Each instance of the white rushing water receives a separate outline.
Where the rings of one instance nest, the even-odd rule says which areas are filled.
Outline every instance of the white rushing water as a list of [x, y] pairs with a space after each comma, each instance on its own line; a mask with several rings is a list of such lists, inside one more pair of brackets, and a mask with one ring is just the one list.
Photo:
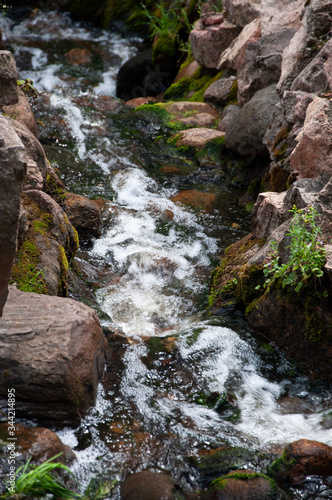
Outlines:
[[[28, 48], [31, 58], [30, 69], [23, 75], [33, 79], [38, 90], [51, 92], [50, 101], [54, 109], [61, 112], [80, 159], [97, 164], [105, 176], [112, 176], [111, 186], [114, 194], [110, 227], [93, 245], [89, 255], [108, 263], [113, 273], [109, 283], [97, 290], [96, 296], [105, 317], [102, 325], [120, 328], [129, 339], [124, 355], [121, 379], [115, 388], [105, 389], [100, 386], [96, 405], [82, 422], [80, 431], [89, 433], [91, 441], [85, 448], [76, 450], [78, 460], [73, 468], [83, 491], [93, 474], [113, 469], [115, 478], [120, 478], [125, 464], [130, 463], [133, 468], [155, 467], [170, 470], [176, 475], [180, 453], [195, 453], [200, 447], [226, 440], [233, 445], [243, 445], [252, 449], [273, 450], [299, 438], [313, 439], [332, 445], [331, 427], [326, 423], [330, 408], [324, 396], [311, 392], [305, 379], [288, 379], [289, 366], [281, 356], [277, 382], [273, 380], [272, 371], [261, 356], [255, 340], [249, 335], [240, 335], [228, 327], [210, 324], [202, 319], [197, 305], [205, 289], [210, 267], [210, 260], [218, 251], [218, 242], [204, 233], [204, 218], [199, 219], [195, 213], [171, 201], [176, 189], [165, 189], [134, 164], [113, 137], [101, 137], [97, 147], [87, 148], [88, 132], [99, 124], [91, 123], [85, 113], [71, 98], [72, 94], [87, 94], [80, 86], [80, 79], [75, 80], [76, 89], [70, 89], [70, 79], [63, 77], [63, 62], [56, 63], [48, 52], [47, 43], [63, 39], [92, 40], [104, 51], [110, 51], [118, 56], [116, 64], [105, 67], [99, 82], [90, 88], [89, 93], [115, 95], [115, 75], [120, 65], [136, 52], [131, 40], [105, 31], [91, 32], [65, 15], [40, 13], [18, 25], [14, 25], [9, 18], [0, 20], [4, 36], [10, 40], [18, 60], [27, 50], [22, 41], [27, 38], [41, 46]], [[150, 351], [141, 337], [176, 336], [176, 354], [170, 353], [150, 367], [146, 360]], [[198, 393], [228, 395], [238, 418], [227, 418], [215, 408], [207, 408], [191, 395]], [[142, 431], [159, 445], [135, 445], [133, 423], [138, 421]], [[77, 446], [76, 431], [65, 429], [58, 432], [63, 441], [73, 447]], [[111, 430], [120, 420], [124, 432], [117, 434]]]

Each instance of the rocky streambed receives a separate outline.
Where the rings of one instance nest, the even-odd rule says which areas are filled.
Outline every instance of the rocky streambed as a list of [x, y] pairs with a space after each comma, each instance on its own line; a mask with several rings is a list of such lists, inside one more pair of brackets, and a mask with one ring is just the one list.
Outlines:
[[[327, 332], [310, 339], [303, 324], [293, 323], [296, 346], [287, 339], [299, 306], [283, 308], [278, 295], [263, 296], [258, 309], [250, 307], [248, 317], [256, 332], [249, 327], [243, 316], [243, 309], [260, 297], [261, 266], [268, 254], [268, 240], [275, 230], [283, 239], [291, 205], [321, 204], [323, 235], [329, 236], [329, 186], [325, 169], [318, 180], [299, 179], [283, 192], [296, 178], [295, 163], [289, 164], [289, 152], [294, 150], [294, 137], [307, 124], [309, 135], [312, 113], [306, 117], [306, 105], [316, 102], [310, 109], [325, 113], [330, 101], [303, 91], [286, 91], [281, 100], [270, 74], [262, 90], [252, 87], [253, 97], [241, 90], [240, 75], [220, 75], [216, 69], [205, 102], [191, 102], [189, 73], [167, 92], [178, 92], [177, 102], [153, 104], [154, 98], [124, 104], [115, 98], [114, 76], [122, 63], [140, 47], [143, 41], [73, 23], [66, 14], [34, 12], [21, 23], [6, 20], [3, 29], [17, 62], [20, 78], [31, 78], [41, 95], [33, 101], [33, 116], [22, 92], [19, 98], [28, 112], [23, 114], [13, 96], [6, 103], [2, 125], [4, 137], [3, 171], [13, 172], [6, 184], [13, 186], [13, 193], [4, 191], [13, 219], [2, 236], [4, 242], [12, 241], [7, 261], [15, 255], [16, 225], [19, 219], [19, 245], [11, 279], [21, 290], [12, 285], [1, 322], [1, 376], [2, 418], [6, 420], [6, 397], [9, 386], [17, 389], [17, 415], [20, 420], [17, 465], [30, 456], [40, 462], [62, 450], [80, 483], [80, 491], [92, 498], [161, 498], [218, 498], [222, 489], [228, 499], [238, 490], [244, 498], [326, 498], [331, 492], [331, 427]], [[279, 22], [268, 31], [251, 37], [252, 51], [263, 51], [281, 27]], [[266, 186], [282, 192], [259, 195], [254, 209], [253, 236], [247, 236], [251, 222], [248, 205], [253, 204], [262, 179]], [[326, 324], [330, 286], [325, 282], [326, 293], [313, 312]], [[189, 63], [188, 72], [215, 64], [203, 59], [204, 43], [198, 52], [192, 42], [196, 63]], [[301, 25], [299, 13], [282, 37], [281, 52]], [[314, 1], [306, 13], [307, 28], [321, 13]], [[253, 55], [240, 47], [241, 65], [249, 70]], [[299, 361], [300, 370], [276, 347], [282, 338], [284, 350]], [[234, 105], [234, 76], [238, 81], [240, 107]], [[204, 26], [219, 26], [213, 13], [204, 18]], [[3, 478], [8, 468], [5, 444], [1, 457]], [[227, 247], [226, 256], [214, 273], [210, 287], [210, 273]], [[235, 40], [241, 29], [223, 25]], [[265, 143], [278, 160], [270, 165]], [[275, 116], [263, 141], [262, 135], [275, 109]], [[3, 266], [4, 297], [9, 264]], [[42, 32], [51, 17], [53, 21], [52, 33]], [[235, 22], [230, 1], [228, 23]], [[0, 438], [6, 441], [6, 424], [2, 425]], [[10, 53], [1, 54], [7, 64], [12, 63]], [[275, 55], [273, 68], [281, 64], [281, 56]], [[282, 315], [283, 322], [270, 321]], [[283, 159], [276, 151], [283, 147]], [[316, 331], [316, 318], [310, 325]]]

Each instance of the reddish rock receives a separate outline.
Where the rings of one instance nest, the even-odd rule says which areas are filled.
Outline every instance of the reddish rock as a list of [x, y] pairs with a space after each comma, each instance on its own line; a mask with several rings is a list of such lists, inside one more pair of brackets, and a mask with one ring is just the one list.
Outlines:
[[16, 64], [12, 53], [6, 50], [0, 50], [0, 106], [16, 104], [18, 102], [17, 79], [17, 73]]
[[204, 26], [201, 20], [198, 20], [195, 24], [193, 31], [191, 31], [189, 39], [190, 39], [193, 54], [194, 58], [199, 64], [208, 68], [217, 68], [221, 54], [239, 34], [240, 28], [226, 20], [218, 25], [213, 25], [209, 27]]
[[253, 235], [257, 238], [267, 238], [285, 219], [289, 217], [289, 215], [284, 206], [284, 199], [287, 192], [278, 193], [270, 192], [267, 192], [259, 194], [253, 209], [252, 216], [252, 229]]
[[277, 461], [274, 466], [271, 467], [269, 472], [274, 474], [278, 484], [283, 485], [294, 485], [300, 483], [308, 476], [316, 475], [321, 476], [332, 476], [332, 447], [320, 442], [302, 439], [289, 444], [285, 449], [282, 458]]
[[65, 54], [67, 64], [70, 65], [77, 65], [88, 64], [91, 62], [92, 58], [92, 53], [87, 49], [72, 48], [66, 55]]
[[131, 107], [135, 108], [142, 105], [156, 102], [156, 98], [154, 97], [137, 97], [139, 98], [131, 99], [125, 102], [126, 105]]
[[101, 212], [98, 203], [86, 197], [72, 193], [67, 193], [64, 202], [64, 209], [71, 223], [78, 232], [79, 236], [84, 239], [88, 239], [92, 237], [100, 237], [102, 230], [102, 225]]
[[224, 20], [225, 18], [225, 14], [224, 12], [218, 13], [212, 13], [210, 12], [201, 16], [201, 19], [203, 26], [210, 26], [217, 25], [221, 24]]
[[192, 208], [207, 211], [211, 210], [215, 201], [216, 197], [214, 193], [209, 193], [196, 190], [185, 190], [172, 197], [171, 200], [176, 203], [178, 202], [187, 205], [191, 206]]
[[[30, 190], [25, 193], [26, 197], [33, 201], [39, 206], [41, 210], [51, 215], [52, 224], [51, 225], [51, 234], [54, 238], [65, 250], [69, 256], [74, 255], [78, 249], [77, 235], [73, 227], [66, 214], [54, 199], [43, 191], [35, 190]], [[26, 198], [25, 204], [28, 205], [28, 201]]]
[[165, 109], [171, 113], [177, 115], [183, 115], [183, 114], [191, 111], [199, 113], [209, 113], [215, 116], [217, 116], [216, 110], [206, 103], [201, 102], [179, 101], [180, 102], [175, 102], [165, 105]]
[[[62, 463], [68, 466], [75, 460], [76, 456], [69, 446], [65, 445], [55, 433], [49, 429], [40, 427], [30, 428], [17, 423], [15, 425], [15, 436], [16, 440], [15, 445], [16, 450], [26, 462], [29, 457], [35, 463], [40, 464], [56, 455], [61, 454], [54, 462]], [[8, 436], [8, 424], [3, 422], [0, 426], [0, 434], [5, 441]]]
[[217, 130], [206, 128], [195, 128], [193, 129], [189, 129], [181, 131], [176, 135], [177, 139], [177, 146], [190, 146], [194, 147], [198, 149], [202, 149], [210, 140], [221, 137], [225, 137], [225, 133]]
[[303, 127], [296, 139], [298, 143], [290, 156], [290, 163], [294, 170], [298, 172], [300, 177], [305, 178], [312, 178], [324, 174], [330, 176], [332, 171], [332, 101], [317, 97], [307, 106], [306, 116]]
[[0, 317], [7, 297], [9, 279], [16, 251], [19, 224], [21, 195], [26, 173], [26, 161], [24, 147], [21, 141], [15, 132], [9, 120], [0, 115], [0, 222], [0, 252], [1, 256], [0, 263]]
[[[39, 170], [45, 182], [46, 181], [47, 173], [49, 166], [43, 147], [34, 135], [24, 124], [12, 119], [8, 119], [17, 134], [21, 140], [24, 146], [27, 159], [31, 159], [36, 163]], [[24, 188], [25, 191], [25, 185]]]
[[210, 127], [215, 124], [216, 120], [216, 117], [208, 113], [197, 113], [190, 116], [185, 117], [176, 119], [176, 121], [177, 121], [187, 126], [206, 127]]
[[35, 418], [41, 423], [53, 424], [57, 423], [75, 425], [95, 401], [98, 382], [104, 370], [107, 348], [107, 344], [96, 313], [85, 305], [69, 299], [22, 292], [11, 286], [0, 324], [0, 407], [6, 406], [8, 388], [14, 388], [16, 397], [16, 417]]
[[38, 138], [39, 134], [36, 120], [28, 100], [23, 90], [18, 88], [18, 103], [6, 106], [1, 109], [5, 114], [17, 121], [25, 125], [29, 131], [33, 133], [34, 136]]
[[207, 493], [203, 496], [203, 500], [271, 500], [280, 498], [280, 491], [278, 491], [274, 482], [268, 477], [250, 470], [236, 470], [224, 476], [215, 480]]
[[121, 500], [174, 500], [174, 496], [173, 494], [175, 481], [171, 477], [167, 475], [146, 470], [127, 476], [121, 487]]
[[240, 68], [244, 61], [245, 57], [245, 53], [248, 43], [257, 41], [261, 34], [261, 20], [258, 18], [253, 21], [244, 27], [240, 34], [221, 55], [218, 65], [218, 69], [223, 69], [227, 68], [236, 70]]
[[178, 82], [180, 79], [185, 78], [191, 78], [199, 68], [200, 66], [197, 61], [192, 61], [179, 71], [173, 82], [174, 83]]

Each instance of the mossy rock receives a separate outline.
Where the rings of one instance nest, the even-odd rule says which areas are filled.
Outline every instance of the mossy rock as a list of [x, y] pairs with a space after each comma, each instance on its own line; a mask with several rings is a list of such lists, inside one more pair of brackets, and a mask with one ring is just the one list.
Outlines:
[[230, 300], [234, 299], [237, 303], [241, 302], [246, 306], [261, 296], [262, 292], [256, 287], [264, 283], [263, 265], [258, 265], [248, 266], [247, 262], [254, 247], [258, 250], [264, 245], [266, 239], [257, 239], [251, 233], [236, 243], [225, 250], [224, 256], [219, 265], [213, 270], [210, 283], [210, 287], [208, 303], [210, 307], [219, 307], [224, 305], [228, 305]]
[[275, 481], [266, 475], [249, 470], [237, 470], [222, 477], [218, 478], [211, 483], [207, 497], [209, 500], [235, 498], [256, 498], [262, 500], [280, 500], [288, 498], [283, 491], [279, 489]]
[[213, 450], [209, 450], [203, 455], [199, 457], [191, 457], [190, 461], [206, 478], [210, 482], [212, 478], [225, 474], [233, 470], [244, 467], [252, 463], [257, 463], [257, 459], [255, 453], [242, 447], [234, 447], [224, 446]]

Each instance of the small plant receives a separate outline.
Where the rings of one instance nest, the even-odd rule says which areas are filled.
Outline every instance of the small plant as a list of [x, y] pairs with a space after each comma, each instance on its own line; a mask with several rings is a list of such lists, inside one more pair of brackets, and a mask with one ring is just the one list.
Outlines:
[[163, 4], [155, 4], [160, 13], [159, 17], [158, 15], [151, 14], [145, 5], [141, 4], [144, 13], [148, 19], [148, 25], [151, 31], [150, 36], [152, 39], [156, 36], [163, 37], [173, 37], [177, 26], [179, 21], [179, 17], [176, 13], [174, 9], [166, 10]]
[[288, 233], [287, 234], [290, 238], [290, 245], [285, 248], [290, 248], [290, 255], [287, 263], [281, 264], [278, 249], [278, 245], [276, 241], [271, 242], [272, 250], [272, 258], [271, 262], [265, 265], [264, 274], [267, 278], [264, 286], [269, 291], [271, 286], [277, 279], [281, 279], [281, 283], [283, 288], [288, 285], [294, 287], [297, 293], [310, 277], [320, 278], [323, 274], [323, 267], [326, 261], [325, 251], [323, 247], [323, 243], [319, 238], [321, 231], [320, 227], [316, 225], [316, 221], [317, 211], [311, 206], [306, 209], [299, 209], [295, 206], [289, 211], [293, 213], [293, 219]]
[[22, 89], [25, 94], [29, 97], [36, 98], [38, 97], [39, 93], [35, 87], [34, 88], [33, 81], [30, 79], [27, 79], [23, 80], [17, 80], [17, 83], [18, 87]]
[[72, 474], [69, 468], [62, 463], [52, 462], [62, 454], [60, 453], [38, 466], [30, 465], [30, 458], [28, 462], [17, 470], [14, 488], [10, 488], [10, 493], [23, 494], [29, 496], [44, 496], [49, 493], [57, 497], [65, 499], [75, 499], [82, 498], [82, 496], [66, 488], [62, 485], [60, 480], [50, 473], [55, 469], [62, 469]]

